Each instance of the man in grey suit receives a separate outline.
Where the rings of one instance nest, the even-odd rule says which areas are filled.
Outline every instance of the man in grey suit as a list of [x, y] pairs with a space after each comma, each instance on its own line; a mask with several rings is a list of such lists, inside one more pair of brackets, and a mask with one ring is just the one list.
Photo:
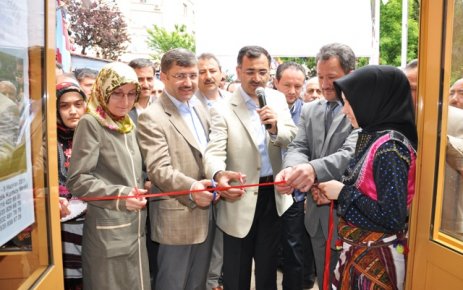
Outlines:
[[145, 162], [147, 171], [155, 192], [166, 192], [186, 190], [199, 190], [193, 194], [155, 198], [149, 202], [149, 212], [151, 223], [151, 238], [160, 244], [157, 259], [158, 270], [156, 280], [156, 289], [185, 290], [202, 290], [206, 288], [206, 279], [209, 263], [212, 241], [210, 233], [211, 223], [209, 207], [213, 200], [213, 194], [205, 189], [212, 184], [206, 179], [202, 160], [208, 138], [209, 122], [207, 113], [200, 104], [195, 104], [192, 98], [197, 87], [198, 71], [196, 57], [191, 51], [178, 48], [166, 52], [161, 60], [161, 79], [166, 86], [160, 98], [143, 112], [138, 118], [138, 140]]
[[[307, 192], [312, 188], [312, 198], [307, 198], [307, 208], [305, 218], [305, 226], [310, 235], [316, 264], [317, 278], [319, 288], [323, 283], [323, 275], [325, 260], [325, 250], [328, 233], [329, 205], [321, 205], [317, 204], [322, 197], [317, 194], [316, 187], [312, 187], [314, 183], [327, 181], [333, 179], [340, 180], [349, 161], [353, 154], [357, 138], [357, 132], [353, 131], [351, 123], [341, 111], [342, 103], [337, 99], [335, 90], [332, 82], [355, 69], [355, 56], [351, 48], [342, 44], [334, 43], [323, 46], [317, 55], [317, 72], [319, 80], [325, 99], [312, 102], [303, 107], [296, 137], [288, 147], [288, 151], [283, 164], [284, 169], [276, 176], [276, 182], [286, 180], [286, 185], [276, 186], [279, 193], [290, 194], [295, 190]], [[332, 274], [340, 253], [335, 249], [334, 244], [337, 238], [336, 228], [337, 224], [336, 212], [334, 212], [334, 233], [331, 245], [332, 251], [330, 265], [330, 273]]]

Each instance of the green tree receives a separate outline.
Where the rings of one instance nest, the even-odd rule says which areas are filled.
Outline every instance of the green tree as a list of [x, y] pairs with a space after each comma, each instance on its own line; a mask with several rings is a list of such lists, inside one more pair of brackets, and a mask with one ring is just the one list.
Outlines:
[[104, 58], [116, 60], [118, 56], [124, 53], [127, 47], [127, 43], [130, 39], [127, 32], [127, 25], [120, 12], [116, 4], [110, 4], [105, 0], [88, 1], [70, 0], [67, 5], [67, 9], [70, 17], [70, 29], [75, 39], [75, 43], [81, 47], [81, 54], [86, 55], [88, 49], [92, 49], [99, 53]]
[[175, 25], [175, 30], [171, 32], [167, 31], [167, 30], [154, 24], [152, 29], [147, 29], [148, 34], [148, 38], [147, 43], [149, 47], [155, 51], [155, 54], [151, 56], [155, 59], [159, 59], [161, 55], [173, 48], [185, 48], [195, 52], [195, 39], [194, 35], [188, 33], [185, 25]]
[[[298, 63], [302, 65], [306, 68], [307, 72], [307, 77], [313, 77], [317, 75], [316, 68], [316, 58], [314, 57], [279, 57], [278, 60], [281, 63], [288, 62], [290, 61]], [[358, 57], [357, 60], [356, 67], [359, 68], [369, 64], [369, 57]]]
[[280, 63], [293, 62], [297, 63], [301, 65], [306, 69], [306, 73], [307, 77], [311, 77], [316, 76], [316, 68], [315, 57], [277, 57], [277, 61]]
[[[380, 12], [380, 64], [385, 64], [397, 66], [400, 66], [401, 62], [401, 53], [402, 7], [402, 0], [390, 0], [384, 4], [381, 0]], [[419, 11], [419, 0], [408, 0], [409, 7], [408, 28], [408, 38], [407, 61], [417, 58], [418, 50], [418, 43], [419, 29], [418, 25]]]

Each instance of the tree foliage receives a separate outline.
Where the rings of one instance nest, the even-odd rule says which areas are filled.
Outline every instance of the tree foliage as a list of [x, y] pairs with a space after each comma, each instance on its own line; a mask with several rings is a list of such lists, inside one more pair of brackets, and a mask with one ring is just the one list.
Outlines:
[[[306, 70], [307, 77], [313, 77], [317, 75], [316, 66], [316, 57], [280, 57], [279, 56], [278, 61], [282, 63], [291, 61], [302, 65]], [[358, 57], [356, 63], [356, 68], [359, 68], [369, 64], [369, 57]]]
[[[401, 45], [402, 23], [402, 0], [390, 0], [384, 4], [381, 0], [380, 12], [380, 64], [385, 64], [397, 66], [401, 66]], [[408, 24], [408, 39], [407, 62], [417, 58], [418, 50], [418, 44], [419, 28], [418, 24], [419, 12], [419, 0], [408, 0], [409, 7]]]
[[108, 1], [102, 0], [89, 1], [85, 2], [77, 0], [70, 0], [67, 7], [69, 14], [70, 24], [70, 28], [75, 39], [75, 43], [81, 47], [81, 52], [84, 56], [89, 48], [94, 50], [106, 59], [116, 60], [120, 55], [124, 53], [127, 47], [127, 42], [130, 40], [127, 31], [127, 25], [121, 14], [116, 4], [108, 4]]
[[163, 54], [171, 49], [176, 48], [185, 48], [195, 52], [196, 47], [195, 44], [195, 39], [194, 35], [188, 33], [185, 25], [175, 25], [175, 30], [171, 32], [167, 31], [167, 30], [154, 24], [152, 29], [147, 29], [148, 34], [148, 38], [147, 43], [149, 47], [153, 49], [157, 54], [152, 56], [157, 59]]

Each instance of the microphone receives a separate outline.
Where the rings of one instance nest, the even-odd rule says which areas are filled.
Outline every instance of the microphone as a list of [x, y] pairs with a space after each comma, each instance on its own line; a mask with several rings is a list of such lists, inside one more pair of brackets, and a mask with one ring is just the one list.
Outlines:
[[[260, 108], [262, 108], [267, 105], [266, 101], [265, 90], [263, 87], [258, 87], [257, 89], [256, 87], [255, 94], [257, 95], [259, 103]], [[269, 129], [273, 126], [270, 124], [265, 124], [265, 129]]]
[[255, 94], [257, 95], [259, 103], [260, 108], [262, 108], [267, 104], [266, 102], [265, 89], [263, 87], [259, 87], [255, 90]]

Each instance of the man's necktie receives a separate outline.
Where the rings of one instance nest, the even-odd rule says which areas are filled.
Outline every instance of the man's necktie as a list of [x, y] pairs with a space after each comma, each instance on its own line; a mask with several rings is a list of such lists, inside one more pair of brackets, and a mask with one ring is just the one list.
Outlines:
[[327, 105], [327, 107], [325, 115], [325, 135], [326, 135], [332, 123], [334, 115], [334, 111], [338, 105], [338, 103], [336, 102], [328, 102]]

